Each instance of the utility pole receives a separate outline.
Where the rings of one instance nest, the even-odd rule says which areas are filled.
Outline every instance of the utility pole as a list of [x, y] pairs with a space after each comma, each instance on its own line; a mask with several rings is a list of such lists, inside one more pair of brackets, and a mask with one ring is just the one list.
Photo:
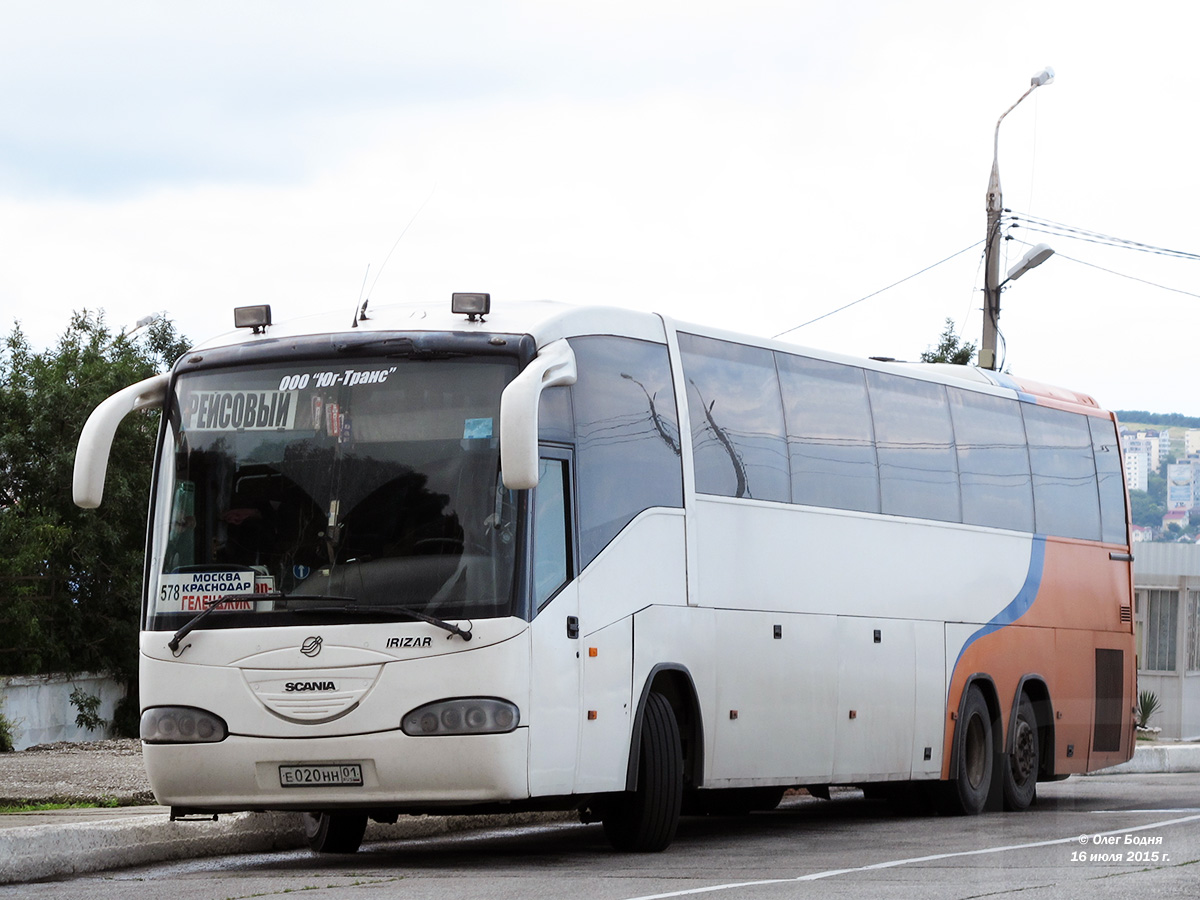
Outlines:
[[987, 229], [985, 247], [985, 266], [984, 309], [982, 339], [978, 359], [980, 368], [995, 370], [997, 364], [997, 334], [1000, 311], [1000, 290], [999, 265], [1001, 236], [1000, 225], [1003, 203], [998, 164], [998, 138], [1001, 121], [1022, 101], [1039, 86], [1052, 83], [1054, 76], [1053, 68], [1047, 67], [1031, 77], [1031, 86], [1018, 100], [1001, 115], [996, 124], [994, 139], [994, 156], [986, 195]]

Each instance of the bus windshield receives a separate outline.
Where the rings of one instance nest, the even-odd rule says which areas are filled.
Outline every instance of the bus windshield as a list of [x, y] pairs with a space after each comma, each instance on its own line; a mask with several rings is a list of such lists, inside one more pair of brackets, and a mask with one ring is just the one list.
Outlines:
[[379, 620], [400, 606], [445, 619], [512, 615], [517, 511], [512, 493], [502, 487], [499, 468], [499, 403], [502, 390], [517, 372], [516, 359], [462, 357], [433, 359], [381, 358], [202, 370], [180, 375], [168, 400], [168, 421], [157, 490], [147, 628], [171, 629], [228, 595], [204, 624], [205, 628], [295, 624], [319, 609], [326, 621]]

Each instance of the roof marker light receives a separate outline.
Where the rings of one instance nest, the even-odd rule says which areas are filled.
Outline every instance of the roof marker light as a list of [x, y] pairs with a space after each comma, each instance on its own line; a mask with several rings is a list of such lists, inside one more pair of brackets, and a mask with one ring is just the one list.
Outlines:
[[490, 313], [490, 293], [452, 293], [452, 314], [466, 314], [469, 321], [476, 321], [476, 315], [482, 322], [484, 316]]
[[266, 327], [272, 324], [270, 304], [234, 308], [235, 328], [252, 328], [255, 334], [263, 333]]

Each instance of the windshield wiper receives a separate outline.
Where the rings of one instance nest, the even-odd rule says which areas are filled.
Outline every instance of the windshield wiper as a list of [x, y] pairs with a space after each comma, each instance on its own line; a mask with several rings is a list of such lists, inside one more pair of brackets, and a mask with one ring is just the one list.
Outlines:
[[383, 609], [400, 613], [436, 626], [447, 631], [452, 635], [459, 635], [466, 643], [472, 639], [472, 632], [439, 618], [406, 606], [396, 605], [386, 605]]
[[173, 636], [167, 645], [175, 656], [179, 656], [182, 652], [179, 648], [180, 641], [192, 630], [196, 628], [204, 618], [224, 604], [231, 601], [275, 599], [285, 596], [279, 590], [261, 593], [237, 593], [225, 595], [207, 602], [204, 609], [185, 623]]
[[[458, 635], [465, 641], [470, 641], [472, 637], [472, 631], [410, 607], [389, 604], [387, 605], [377, 605], [361, 606], [352, 609], [348, 607], [324, 607], [305, 611], [315, 613], [353, 613], [363, 616], [368, 616], [380, 613], [389, 613], [396, 614], [428, 623], [448, 631], [451, 636]], [[345, 599], [343, 598], [320, 598], [324, 599]]]
[[287, 595], [279, 594], [278, 596], [286, 602], [330, 602], [350, 604], [358, 604], [357, 598], [336, 595], [316, 594], [307, 594], [299, 595], [291, 594]]
[[357, 598], [321, 594], [303, 595], [286, 595], [279, 591], [261, 593], [239, 593], [226, 595], [207, 602], [206, 608], [185, 623], [173, 636], [167, 646], [177, 658], [182, 652], [179, 648], [181, 640], [201, 623], [205, 617], [227, 602], [243, 600], [281, 600], [288, 602], [340, 603], [346, 605], [321, 607], [305, 610], [311, 613], [348, 613], [353, 612], [366, 615], [376, 612], [396, 613], [431, 624], [449, 632], [451, 636], [458, 635], [465, 641], [471, 641], [472, 631], [409, 607], [397, 605], [373, 606], [366, 608], [356, 608]]

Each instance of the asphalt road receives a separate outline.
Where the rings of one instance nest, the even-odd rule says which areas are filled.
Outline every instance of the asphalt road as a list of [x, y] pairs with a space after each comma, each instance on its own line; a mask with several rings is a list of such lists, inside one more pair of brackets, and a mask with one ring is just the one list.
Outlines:
[[781, 900], [785, 898], [1008, 898], [1195, 898], [1200, 889], [1200, 774], [1090, 776], [1039, 787], [1038, 806], [1022, 814], [991, 813], [971, 818], [894, 816], [883, 803], [866, 801], [855, 791], [824, 802], [805, 798], [772, 812], [743, 818], [685, 818], [675, 843], [663, 854], [623, 855], [610, 850], [598, 825], [563, 824], [368, 844], [354, 857], [318, 857], [303, 851], [210, 859], [142, 867], [58, 881], [0, 888], [0, 898], [110, 898], [194, 900], [267, 897], [302, 891], [315, 900], [488, 898], [492, 900], [702, 898], [717, 900]]

